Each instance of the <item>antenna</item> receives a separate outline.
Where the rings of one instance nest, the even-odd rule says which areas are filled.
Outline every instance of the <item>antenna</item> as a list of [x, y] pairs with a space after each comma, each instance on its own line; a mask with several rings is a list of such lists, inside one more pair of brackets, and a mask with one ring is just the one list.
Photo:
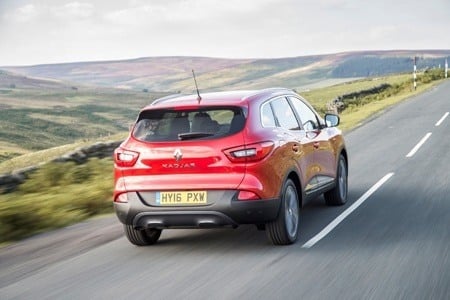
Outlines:
[[202, 99], [200, 95], [197, 83], [195, 74], [193, 69], [192, 68], [192, 72], [194, 80], [197, 93], [198, 97], [197, 99], [199, 103], [200, 103], [200, 102]]

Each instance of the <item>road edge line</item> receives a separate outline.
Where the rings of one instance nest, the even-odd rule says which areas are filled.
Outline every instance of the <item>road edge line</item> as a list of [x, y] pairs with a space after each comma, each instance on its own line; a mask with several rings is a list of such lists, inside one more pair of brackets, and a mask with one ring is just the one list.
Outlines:
[[337, 226], [349, 215], [361, 205], [365, 201], [376, 191], [395, 174], [392, 172], [386, 175], [382, 178], [376, 183], [365, 193], [356, 201], [323, 229], [317, 234], [303, 245], [302, 248], [310, 248], [313, 246], [323, 238]]

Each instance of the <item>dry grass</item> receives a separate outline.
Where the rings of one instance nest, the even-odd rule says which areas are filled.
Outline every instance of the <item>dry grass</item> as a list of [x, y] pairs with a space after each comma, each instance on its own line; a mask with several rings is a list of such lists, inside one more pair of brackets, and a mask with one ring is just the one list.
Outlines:
[[321, 110], [326, 107], [327, 103], [331, 101], [339, 96], [357, 91], [369, 89], [380, 85], [385, 83], [393, 85], [394, 84], [399, 84], [406, 81], [411, 78], [410, 74], [402, 74], [400, 75], [386, 76], [382, 77], [362, 79], [332, 86], [321, 88], [303, 92], [300, 93], [312, 103], [317, 109]]
[[84, 141], [80, 141], [70, 144], [60, 146], [43, 150], [24, 154], [0, 163], [0, 174], [10, 173], [16, 170], [24, 168], [29, 166], [33, 166], [48, 162], [80, 147], [87, 146], [99, 141], [117, 141], [125, 139], [127, 135], [127, 132], [124, 132], [102, 138], [94, 140]]
[[386, 110], [386, 109], [411, 97], [422, 93], [428, 90], [432, 87], [436, 85], [443, 81], [434, 81], [434, 82], [419, 86], [416, 91], [413, 90], [408, 92], [404, 92], [394, 96], [378, 101], [372, 102], [368, 104], [361, 107], [349, 109], [341, 114], [341, 128], [345, 131], [356, 128], [361, 125], [367, 120], [381, 113]]

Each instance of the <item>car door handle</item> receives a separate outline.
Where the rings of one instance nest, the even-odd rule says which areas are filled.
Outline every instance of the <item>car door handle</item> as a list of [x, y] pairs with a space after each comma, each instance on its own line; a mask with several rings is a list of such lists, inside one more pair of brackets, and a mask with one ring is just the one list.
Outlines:
[[314, 148], [317, 149], [319, 148], [320, 144], [319, 142], [314, 142], [313, 145]]

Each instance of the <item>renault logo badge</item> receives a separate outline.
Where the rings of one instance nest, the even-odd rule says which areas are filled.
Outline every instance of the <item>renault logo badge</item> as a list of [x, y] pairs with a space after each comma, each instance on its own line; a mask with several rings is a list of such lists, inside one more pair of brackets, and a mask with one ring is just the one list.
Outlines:
[[174, 155], [174, 157], [177, 162], [181, 160], [183, 155], [180, 149], [178, 147], [174, 152], [173, 157]]

